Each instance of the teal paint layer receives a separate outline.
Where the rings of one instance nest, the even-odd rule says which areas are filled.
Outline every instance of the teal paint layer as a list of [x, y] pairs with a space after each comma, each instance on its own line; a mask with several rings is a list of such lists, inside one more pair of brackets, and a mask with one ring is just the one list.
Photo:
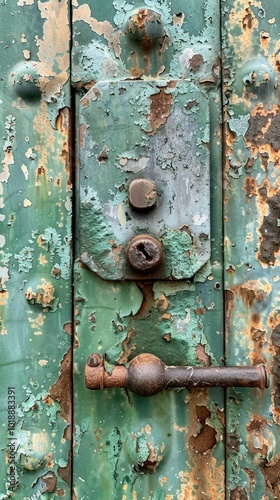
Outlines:
[[0, 498], [30, 499], [37, 498], [71, 498], [70, 485], [69, 455], [71, 438], [71, 298], [71, 196], [69, 134], [70, 127], [69, 98], [69, 23], [67, 2], [50, 1], [44, 2], [10, 2], [1, 4], [1, 45], [2, 49], [0, 86], [1, 146], [1, 210], [0, 263], [1, 296], [0, 375], [1, 379]]
[[278, 141], [279, 119], [279, 98], [277, 86], [279, 39], [278, 35], [280, 15], [279, 6], [266, 1], [256, 3], [224, 1], [223, 5], [224, 85], [224, 102], [228, 118], [225, 130], [225, 149], [226, 153], [225, 170], [226, 185], [225, 196], [225, 275], [227, 327], [226, 360], [228, 364], [242, 365], [263, 363], [272, 371], [270, 389], [265, 392], [242, 390], [228, 390], [227, 402], [228, 457], [227, 462], [228, 487], [227, 498], [261, 498], [274, 499], [279, 493], [274, 474], [278, 475], [279, 465], [279, 372], [278, 368], [279, 292], [279, 232], [276, 215], [279, 211], [279, 146]]

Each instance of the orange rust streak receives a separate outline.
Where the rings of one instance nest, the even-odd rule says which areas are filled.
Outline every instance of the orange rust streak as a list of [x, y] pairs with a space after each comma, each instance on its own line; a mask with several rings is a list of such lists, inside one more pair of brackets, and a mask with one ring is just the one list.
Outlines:
[[170, 114], [170, 111], [172, 103], [172, 94], [166, 94], [164, 88], [160, 88], [160, 92], [151, 96], [150, 98], [151, 100], [150, 114], [148, 116], [151, 125], [152, 131], [147, 134], [150, 135], [154, 135], [158, 129], [161, 125], [165, 124], [167, 119]]

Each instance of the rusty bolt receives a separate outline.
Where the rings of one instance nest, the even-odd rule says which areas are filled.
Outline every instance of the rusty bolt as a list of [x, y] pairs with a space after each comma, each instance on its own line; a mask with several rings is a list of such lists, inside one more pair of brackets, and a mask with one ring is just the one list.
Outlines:
[[131, 240], [128, 244], [126, 250], [126, 255], [128, 263], [132, 267], [136, 270], [140, 272], [154, 271], [159, 265], [163, 259], [162, 244], [153, 237], [148, 235], [138, 235]]
[[157, 192], [155, 182], [151, 180], [147, 179], [135, 179], [130, 183], [128, 191], [129, 198], [129, 202], [131, 206], [134, 210], [141, 211], [146, 211], [156, 206], [157, 200]]
[[96, 367], [100, 365], [102, 361], [102, 358], [97, 354], [93, 354], [89, 356], [87, 360], [87, 365], [91, 367]]

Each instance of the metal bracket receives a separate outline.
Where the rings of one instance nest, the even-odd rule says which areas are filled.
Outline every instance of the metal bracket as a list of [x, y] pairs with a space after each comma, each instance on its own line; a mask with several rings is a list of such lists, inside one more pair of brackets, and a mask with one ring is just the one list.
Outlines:
[[[93, 86], [80, 102], [80, 196], [79, 211], [80, 255], [83, 262], [102, 278], [115, 280], [130, 279], [153, 279], [189, 279], [208, 261], [210, 253], [210, 213], [209, 120], [208, 99], [196, 86], [188, 81], [135, 81], [101, 82]], [[126, 247], [134, 237], [145, 234], [153, 238], [162, 248], [162, 256], [156, 266], [135, 266], [127, 257]], [[151, 194], [153, 200], [143, 213], [143, 204]], [[135, 202], [135, 188], [140, 196]], [[142, 183], [135, 187], [135, 181], [140, 179]], [[149, 185], [153, 185], [152, 194], [149, 190]]]

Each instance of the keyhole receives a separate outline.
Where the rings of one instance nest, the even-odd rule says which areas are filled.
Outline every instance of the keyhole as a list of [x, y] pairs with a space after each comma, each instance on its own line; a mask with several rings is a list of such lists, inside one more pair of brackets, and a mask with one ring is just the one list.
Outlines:
[[162, 263], [163, 257], [162, 247], [161, 243], [151, 236], [143, 234], [134, 237], [128, 244], [126, 248], [126, 256], [128, 264], [139, 272], [143, 273], [148, 272], [152, 272]]
[[141, 243], [137, 245], [137, 250], [142, 253], [147, 261], [151, 261], [153, 260], [153, 256], [150, 255], [146, 249], [144, 244], [142, 243]]

